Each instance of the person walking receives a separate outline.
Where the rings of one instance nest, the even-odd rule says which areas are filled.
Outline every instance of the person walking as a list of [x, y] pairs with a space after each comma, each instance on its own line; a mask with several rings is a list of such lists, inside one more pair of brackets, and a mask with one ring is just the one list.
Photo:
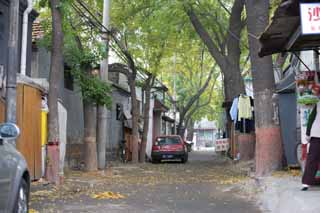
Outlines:
[[319, 101], [313, 109], [308, 119], [306, 135], [307, 135], [307, 141], [308, 141], [310, 145], [305, 168], [304, 173], [302, 179], [302, 191], [306, 191], [308, 190], [310, 185], [315, 185], [316, 181], [315, 177], [320, 163], [320, 103]]

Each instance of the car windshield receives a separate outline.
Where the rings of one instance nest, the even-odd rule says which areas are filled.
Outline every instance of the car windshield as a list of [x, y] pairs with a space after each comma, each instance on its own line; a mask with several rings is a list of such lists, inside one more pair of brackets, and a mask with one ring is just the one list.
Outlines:
[[158, 138], [157, 141], [158, 145], [167, 145], [180, 144], [180, 142], [179, 138], [175, 137], [160, 137], [162, 138]]

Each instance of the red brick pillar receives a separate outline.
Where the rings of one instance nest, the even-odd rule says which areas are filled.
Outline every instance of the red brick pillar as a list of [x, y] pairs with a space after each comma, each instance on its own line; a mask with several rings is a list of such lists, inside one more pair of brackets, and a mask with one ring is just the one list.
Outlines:
[[46, 163], [47, 161], [46, 172], [46, 178], [49, 182], [53, 183], [58, 184], [60, 183], [59, 170], [59, 144], [57, 143], [52, 143], [47, 145], [47, 156]]
[[281, 168], [282, 164], [282, 149], [281, 136], [280, 132], [279, 127], [275, 126], [276, 127], [262, 128], [256, 128], [256, 138], [257, 142], [256, 149], [256, 176], [262, 176], [270, 174], [271, 172], [280, 168]]

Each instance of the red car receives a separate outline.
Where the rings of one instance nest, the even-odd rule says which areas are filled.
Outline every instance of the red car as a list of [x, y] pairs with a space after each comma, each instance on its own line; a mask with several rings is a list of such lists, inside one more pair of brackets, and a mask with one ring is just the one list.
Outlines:
[[179, 135], [170, 135], [166, 136], [160, 136], [156, 138], [153, 144], [152, 149], [151, 158], [152, 156], [152, 162], [155, 163], [161, 162], [161, 160], [171, 160], [180, 159], [182, 163], [186, 163], [188, 160], [188, 154], [187, 147], [185, 143]]

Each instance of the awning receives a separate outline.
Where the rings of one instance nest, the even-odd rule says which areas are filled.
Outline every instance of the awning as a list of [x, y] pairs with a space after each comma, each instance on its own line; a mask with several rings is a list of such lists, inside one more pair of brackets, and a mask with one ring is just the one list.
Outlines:
[[163, 117], [162, 115], [162, 120], [163, 120], [170, 123], [174, 123], [175, 120], [171, 118], [168, 116], [164, 115]]
[[298, 51], [315, 49], [314, 48], [320, 45], [320, 35], [301, 35], [300, 22], [300, 15], [299, 2], [311, 3], [312, 2], [320, 2], [320, 0], [283, 0], [279, 7], [275, 11], [271, 24], [267, 27], [266, 31], [261, 35], [259, 39], [261, 44], [261, 48], [259, 52], [260, 57], [277, 53]]

